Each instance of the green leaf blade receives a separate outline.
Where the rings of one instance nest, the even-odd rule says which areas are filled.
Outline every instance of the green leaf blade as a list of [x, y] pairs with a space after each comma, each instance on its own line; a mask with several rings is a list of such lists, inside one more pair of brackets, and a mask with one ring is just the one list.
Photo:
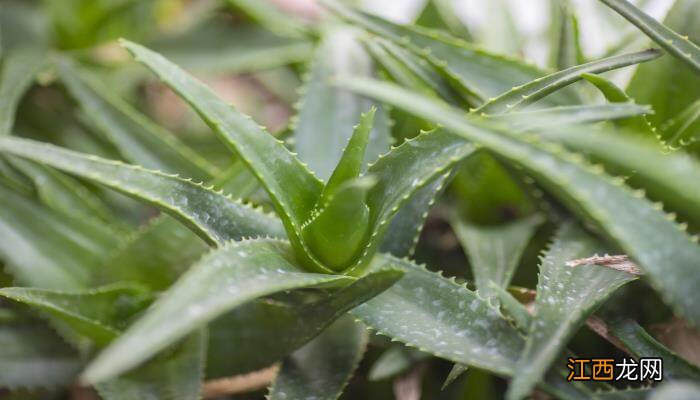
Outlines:
[[0, 143], [0, 151], [42, 163], [75, 175], [95, 181], [160, 208], [177, 218], [211, 244], [221, 244], [230, 239], [253, 236], [271, 236], [280, 237], [284, 235], [277, 219], [259, 212], [222, 194], [181, 178], [91, 156], [87, 156], [47, 144], [41, 144], [27, 139], [1, 138]]
[[589, 315], [619, 287], [635, 279], [633, 275], [597, 265], [583, 265], [572, 267], [566, 265], [567, 261], [588, 257], [601, 251], [601, 245], [578, 228], [569, 224], [560, 229], [556, 238], [542, 262], [540, 270], [534, 314], [524, 348], [515, 369], [522, 372], [515, 375], [508, 391], [507, 398], [512, 400], [524, 398], [545, 374], [556, 357]]
[[700, 47], [691, 41], [686, 37], [680, 35], [649, 16], [627, 1], [625, 0], [599, 0], [603, 3], [618, 13], [637, 27], [660, 46], [677, 58], [682, 61], [695, 70], [697, 74], [700, 74]]
[[266, 239], [234, 242], [219, 250], [211, 253], [194, 266], [151, 307], [148, 312], [93, 361], [83, 375], [84, 381], [94, 383], [103, 381], [131, 368], [187, 334], [227, 311], [254, 299], [278, 292], [292, 289], [328, 285], [341, 285], [354, 279], [342, 276], [306, 273], [292, 263], [293, 255], [290, 246], [285, 242]]
[[[644, 199], [642, 194], [633, 191], [560, 147], [541, 144], [536, 136], [516, 135], [491, 126], [471, 121], [460, 112], [442, 103], [409, 92], [389, 84], [355, 80], [351, 82], [342, 82], [344, 86], [402, 108], [414, 114], [441, 124], [447, 129], [467, 139], [482, 144], [500, 156], [523, 167], [548, 190], [559, 198], [574, 212], [592, 221], [628, 254], [648, 275], [649, 279], [665, 301], [696, 325], [700, 325], [700, 310], [695, 306], [700, 300], [700, 294], [695, 289], [700, 283], [700, 274], [696, 268], [700, 255], [700, 246], [678, 225], [670, 221], [661, 208]], [[663, 245], [658, 241], [663, 237]]]
[[404, 269], [405, 276], [387, 291], [351, 311], [354, 316], [379, 333], [400, 341], [409, 346], [451, 361], [475, 366], [500, 374], [509, 375], [523, 345], [523, 339], [488, 302], [467, 289], [451, 280], [417, 266], [409, 261], [396, 259], [389, 256], [382, 256], [382, 263]]
[[655, 49], [651, 49], [643, 51], [611, 57], [572, 67], [534, 80], [500, 95], [490, 100], [478, 108], [475, 112], [480, 112], [492, 114], [504, 113], [512, 111], [533, 103], [581, 79], [583, 73], [596, 74], [652, 60], [660, 56], [661, 52]]
[[269, 400], [300, 399], [334, 400], [339, 397], [363, 355], [368, 341], [368, 332], [362, 324], [355, 322], [349, 316], [338, 320], [312, 341], [288, 357], [283, 363], [281, 369], [272, 386], [268, 395]]

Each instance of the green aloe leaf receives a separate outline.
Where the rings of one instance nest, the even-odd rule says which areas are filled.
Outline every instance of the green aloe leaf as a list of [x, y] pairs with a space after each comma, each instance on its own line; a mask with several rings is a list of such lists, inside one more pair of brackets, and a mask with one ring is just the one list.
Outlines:
[[[372, 61], [357, 38], [357, 32], [347, 27], [334, 27], [325, 32], [312, 60], [299, 105], [299, 112], [294, 127], [295, 150], [303, 161], [322, 179], [328, 180], [352, 135], [358, 116], [375, 105], [373, 101], [331, 85], [330, 80], [338, 76], [351, 77], [372, 77], [374, 69]], [[363, 170], [368, 162], [375, 160], [378, 156], [388, 150], [391, 141], [388, 116], [381, 107], [375, 113], [373, 128], [370, 123], [371, 132], [366, 152], [361, 157]]]
[[502, 122], [506, 123], [515, 130], [536, 131], [541, 128], [590, 123], [602, 121], [617, 120], [646, 115], [652, 112], [651, 107], [629, 103], [609, 103], [609, 104], [575, 106], [565, 106], [529, 111], [523, 111], [504, 114], [488, 115], [480, 115], [480, 118]]
[[459, 363], [471, 365], [500, 374], [510, 374], [524, 343], [517, 331], [484, 299], [453, 280], [427, 270], [408, 261], [382, 255], [380, 265], [388, 265], [403, 269], [406, 274], [396, 284], [375, 298], [352, 310], [351, 314], [379, 333], [424, 352]]
[[345, 184], [359, 177], [365, 164], [364, 160], [376, 112], [376, 108], [372, 108], [368, 112], [361, 115], [360, 120], [343, 151], [324, 188], [320, 199], [316, 207], [321, 206], [338, 192], [339, 188]]
[[99, 267], [104, 261], [110, 249], [119, 244], [119, 238], [89, 221], [74, 218], [54, 212], [31, 198], [12, 191], [0, 185], [0, 237], [0, 257], [4, 262], [8, 271], [15, 277], [17, 283], [22, 285], [63, 290], [80, 289], [90, 285], [94, 280]]
[[665, 50], [695, 70], [697, 74], [700, 74], [700, 47], [696, 44], [690, 41], [687, 36], [682, 36], [651, 17], [640, 10], [632, 4], [625, 0], [599, 0], [603, 3], [621, 15], [630, 22], [636, 26]]
[[35, 161], [96, 182], [158, 207], [172, 215], [197, 233], [209, 243], [219, 245], [230, 239], [252, 236], [284, 236], [277, 219], [231, 199], [223, 194], [178, 177], [92, 156], [88, 156], [61, 148], [24, 139], [2, 138], [0, 142], [0, 151]]
[[423, 133], [413, 139], [409, 139], [382, 157], [368, 168], [367, 174], [377, 180], [376, 184], [368, 191], [367, 204], [369, 208], [369, 228], [370, 236], [365, 248], [350, 271], [360, 274], [378, 248], [393, 218], [401, 207], [405, 206], [420, 190], [447, 173], [450, 167], [473, 153], [473, 147], [464, 145], [462, 138], [444, 132], [432, 131]]
[[112, 380], [96, 385], [97, 392], [106, 400], [125, 400], [139, 398], [179, 400], [197, 400], [201, 398], [201, 384], [203, 377], [204, 362], [206, 355], [206, 341], [207, 335], [203, 329], [190, 335], [182, 341], [139, 368]]
[[549, 368], [551, 364], [591, 313], [619, 287], [635, 279], [633, 275], [601, 266], [593, 265], [583, 265], [572, 267], [566, 265], [567, 261], [588, 257], [603, 251], [601, 244], [573, 225], [567, 224], [561, 228], [541, 263], [534, 314], [524, 348], [516, 366], [519, 373], [514, 375], [507, 394], [507, 399], [520, 399], [528, 395]]
[[343, 317], [331, 325], [320, 335], [285, 359], [268, 395], [269, 400], [302, 399], [334, 400], [339, 397], [362, 357], [368, 341], [368, 334], [366, 328], [361, 324], [348, 317]]
[[700, 367], [692, 364], [678, 355], [656, 340], [634, 320], [619, 316], [610, 316], [604, 315], [603, 320], [608, 329], [607, 334], [619, 340], [632, 355], [637, 358], [646, 357], [658, 357], [664, 360], [663, 368], [664, 379], [679, 379], [700, 380]]
[[268, 133], [248, 117], [235, 111], [230, 105], [219, 98], [207, 87], [158, 54], [134, 43], [123, 41], [123, 46], [133, 54], [136, 60], [144, 64], [194, 108], [225, 144], [231, 148], [251, 170], [269, 194], [285, 226], [288, 235], [298, 254], [308, 266], [322, 272], [330, 271], [314, 259], [301, 238], [301, 226], [308, 218], [321, 193], [323, 183], [315, 177], [295, 155], [285, 148], [283, 143]]
[[218, 174], [218, 170], [178, 140], [176, 136], [157, 125], [126, 102], [117, 96], [94, 76], [74, 65], [71, 61], [64, 59], [57, 62], [60, 78], [77, 101], [84, 115], [118, 150], [127, 161], [150, 169], [161, 170], [168, 173], [175, 173], [199, 180], [207, 180]]
[[668, 147], [674, 150], [694, 143], [700, 140], [700, 100], [698, 100], [660, 127], [660, 132], [661, 138]]
[[70, 216], [93, 221], [106, 222], [114, 232], [125, 229], [99, 197], [74, 179], [55, 170], [33, 162], [17, 158], [8, 157], [8, 161], [33, 182], [37, 195], [42, 202], [52, 209]]
[[[595, 86], [604, 96], [609, 102], [616, 103], [626, 103], [628, 104], [634, 101], [625, 92], [611, 81], [599, 75], [586, 73], [582, 74], [582, 78]], [[650, 137], [657, 136], [655, 128], [651, 126], [645, 115], [642, 115], [635, 118], [626, 119], [618, 122], [618, 126], [626, 127], [632, 130], [645, 134]]]
[[79, 371], [82, 365], [79, 355], [66, 344], [57, 334], [44, 324], [38, 322], [19, 320], [0, 323], [0, 358], [2, 362], [2, 368], [0, 368], [0, 387], [7, 388], [26, 388], [51, 387], [68, 385]]
[[[534, 66], [526, 64], [519, 60], [491, 53], [461, 40], [441, 33], [412, 26], [397, 25], [378, 17], [358, 11], [331, 0], [324, 0], [323, 3], [342, 18], [392, 42], [405, 47], [430, 61], [475, 108], [488, 99], [508, 91], [514, 86], [522, 85], [546, 74]], [[565, 90], [557, 93], [547, 99], [547, 103], [553, 105], [574, 104], [579, 102], [578, 94]]]
[[537, 228], [544, 221], [538, 214], [530, 217], [506, 224], [493, 226], [481, 226], [470, 223], [457, 216], [450, 217], [450, 223], [469, 258], [476, 285], [480, 295], [488, 299], [496, 297], [492, 290], [491, 282], [502, 288], [508, 287], [524, 250]]
[[681, 152], [665, 154], [653, 143], [643, 142], [627, 136], [607, 131], [593, 131], [587, 128], [572, 127], [566, 130], [550, 129], [542, 129], [537, 132], [547, 139], [559, 142], [575, 151], [584, 153], [616, 170], [622, 175], [634, 175], [629, 179], [633, 185], [643, 187], [652, 199], [663, 201], [670, 209], [679, 212], [683, 219], [700, 227], [700, 191], [694, 183], [700, 181], [700, 162], [689, 155]]
[[475, 112], [482, 112], [490, 114], [506, 113], [523, 107], [533, 103], [581, 79], [583, 73], [600, 73], [652, 60], [658, 57], [663, 53], [655, 49], [650, 49], [644, 51], [614, 56], [571, 67], [536, 79], [499, 95], [477, 108]]
[[[207, 245], [192, 231], [168, 215], [160, 215], [128, 237], [124, 244], [111, 254], [103, 269], [110, 272], [102, 281], [132, 281], [141, 283], [155, 290], [165, 289], [207, 250]], [[257, 181], [239, 160], [233, 164], [227, 171], [212, 181], [214, 186], [221, 187], [223, 192], [243, 199], [247, 198], [258, 188]], [[279, 233], [283, 232], [280, 226]]]
[[275, 293], [300, 288], [341, 285], [351, 282], [352, 278], [336, 275], [308, 273], [294, 264], [294, 253], [286, 242], [267, 239], [258, 239], [232, 243], [207, 255], [184, 275], [133, 325], [95, 359], [84, 373], [85, 381], [93, 383], [101, 382], [134, 367], [170, 344], [229, 310], [252, 300]]
[[521, 166], [547, 189], [573, 211], [591, 221], [628, 254], [648, 274], [648, 278], [666, 302], [673, 306], [675, 310], [696, 325], [700, 325], [700, 309], [694, 305], [700, 300], [700, 293], [695, 289], [700, 283], [700, 276], [696, 268], [700, 255], [700, 248], [682, 228], [671, 221], [661, 208], [646, 200], [643, 195], [633, 191], [557, 145], [541, 143], [537, 136], [515, 134], [484, 124], [469, 120], [463, 113], [444, 104], [384, 83], [354, 80], [341, 82], [343, 86], [394, 105], [426, 119], [442, 124], [445, 128], [464, 138], [479, 143], [504, 159]]
[[[652, 105], [655, 112], [647, 118], [656, 126], [662, 126], [666, 121], [675, 117], [700, 97], [700, 77], [695, 70], [688, 68], [684, 62], [678, 58], [667, 56], [653, 62], [639, 65], [628, 86], [626, 92], [639, 103]], [[695, 43], [700, 43], [700, 26], [697, 22], [700, 18], [700, 0], [676, 0], [664, 20], [664, 24], [673, 30], [689, 36], [689, 40]]]
[[36, 76], [46, 64], [46, 56], [45, 51], [38, 49], [28, 47], [26, 48], [18, 48], [4, 54], [2, 58], [2, 66], [0, 74], [0, 135], [8, 135], [12, 131], [14, 123], [16, 109], [20, 101], [26, 90], [30, 87]]
[[32, 288], [13, 287], [0, 289], [0, 296], [41, 310], [64, 321], [79, 334], [89, 338], [99, 345], [105, 345], [119, 334], [120, 329], [125, 328], [130, 318], [144, 307], [151, 298], [142, 288], [131, 285], [117, 284], [82, 291], [70, 292]]
[[306, 343], [320, 333], [333, 321], [355, 307], [383, 292], [403, 276], [403, 271], [389, 268], [381, 268], [375, 272], [369, 273], [346, 287], [332, 291], [310, 301], [306, 296], [298, 296], [294, 293], [248, 303], [217, 319], [210, 326], [210, 349], [208, 357], [207, 377], [217, 378], [254, 371], [267, 366], [281, 359]]
[[379, 248], [381, 252], [389, 253], [397, 257], [409, 257], [413, 254], [429, 212], [435, 201], [443, 191], [451, 179], [450, 173], [439, 177], [413, 194], [409, 201], [401, 206], [398, 212], [391, 221], [385, 233]]

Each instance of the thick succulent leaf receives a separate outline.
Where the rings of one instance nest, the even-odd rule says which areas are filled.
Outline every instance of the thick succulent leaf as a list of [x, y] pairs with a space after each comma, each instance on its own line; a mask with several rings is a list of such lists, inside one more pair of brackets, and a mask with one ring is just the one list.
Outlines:
[[502, 288], [508, 287], [524, 250], [537, 228], [544, 221], [538, 214], [530, 217], [502, 225], [490, 226], [481, 226], [470, 223], [455, 215], [450, 219], [450, 223], [456, 235], [469, 258], [476, 286], [481, 296], [488, 299], [496, 297], [490, 284], [492, 282]]
[[[586, 73], [582, 74], [582, 78], [595, 86], [604, 96], [609, 102], [616, 103], [626, 103], [628, 104], [634, 101], [625, 92], [611, 81], [599, 75]], [[645, 115], [642, 115], [635, 118], [626, 119], [618, 122], [618, 126], [626, 127], [631, 130], [635, 130], [650, 137], [656, 136], [655, 130], [648, 121]]]
[[305, 246], [301, 237], [301, 225], [309, 216], [320, 195], [323, 184], [278, 140], [264, 130], [249, 117], [239, 113], [213, 93], [210, 89], [158, 54], [137, 44], [124, 41], [123, 45], [133, 54], [136, 60], [144, 64], [194, 108], [225, 144], [231, 148], [251, 170], [268, 192], [285, 226], [287, 233], [299, 256], [304, 258], [304, 263], [322, 272], [329, 271], [316, 261]]
[[259, 26], [247, 25], [240, 26], [222, 18], [215, 18], [204, 21], [197, 27], [177, 35], [170, 35], [151, 44], [153, 48], [177, 64], [190, 71], [209, 74], [222, 74], [245, 73], [260, 71], [305, 61], [310, 57], [313, 51], [313, 45], [307, 40], [283, 38]]
[[614, 103], [623, 103], [631, 101], [630, 97], [620, 88], [613, 82], [599, 75], [592, 73], [582, 73], [581, 77], [598, 88], [608, 101]]
[[362, 357], [368, 341], [368, 332], [363, 325], [346, 316], [333, 323], [320, 335], [285, 359], [268, 395], [269, 400], [299, 399], [334, 400], [339, 397]]
[[[674, 57], [666, 56], [653, 62], [640, 65], [629, 84], [626, 91], [636, 102], [653, 105], [654, 114], [649, 116], [649, 120], [657, 127], [680, 113], [700, 97], [700, 76], [692, 69], [687, 67], [683, 61]], [[700, 0], [676, 0], [664, 20], [664, 25], [682, 34], [689, 36], [689, 40], [695, 43], [700, 43], [700, 26], [697, 22], [700, 18]]]
[[99, 197], [74, 179], [55, 170], [36, 163], [18, 158], [8, 157], [8, 161], [17, 169], [33, 182], [38, 197], [45, 205], [54, 210], [76, 218], [81, 218], [94, 221], [106, 222], [111, 230], [117, 231], [119, 227], [125, 229]]
[[33, 81], [35, 77], [45, 65], [45, 51], [38, 49], [28, 47], [26, 48], [18, 48], [4, 54], [2, 58], [2, 66], [0, 74], [0, 135], [5, 135], [10, 134], [14, 123], [16, 109], [20, 100]]
[[[325, 203], [320, 205], [311, 220], [302, 227], [305, 240], [316, 256], [326, 267], [336, 271], [344, 270], [356, 260], [371, 232], [370, 215], [370, 210], [366, 203], [367, 195], [376, 182], [373, 176], [364, 176], [350, 181], [335, 190]], [[352, 224], [340, 223], [338, 221], [352, 221]]]
[[583, 73], [596, 74], [652, 60], [658, 57], [663, 53], [655, 49], [650, 49], [644, 51], [614, 56], [579, 65], [541, 77], [506, 92], [490, 100], [478, 108], [475, 112], [482, 112], [492, 114], [504, 113], [524, 107], [537, 101], [581, 79]]
[[49, 387], [68, 385], [79, 371], [82, 364], [78, 354], [73, 350], [53, 331], [46, 325], [31, 321], [15, 321], [9, 322], [3, 321], [0, 325], [0, 359], [2, 363], [0, 370], [0, 387], [7, 388], [26, 388]]
[[285, 242], [268, 239], [259, 239], [232, 243], [207, 255], [178, 280], [164, 295], [159, 298], [141, 318], [97, 357], [83, 374], [86, 382], [96, 383], [111, 378], [137, 365], [182, 337], [228, 311], [251, 300], [282, 291], [310, 287], [340, 285], [350, 282], [352, 278], [335, 275], [307, 273], [294, 264], [294, 255], [289, 245]]
[[700, 47], [696, 44], [689, 40], [687, 36], [682, 36], [651, 17], [640, 10], [632, 4], [625, 0], [599, 0], [636, 26], [665, 50], [695, 70], [696, 74], [700, 74]]
[[331, 196], [335, 195], [340, 187], [354, 179], [358, 178], [363, 170], [365, 153], [367, 149], [376, 109], [372, 108], [368, 112], [361, 115], [359, 123], [354, 129], [353, 133], [343, 151], [342, 155], [334, 168], [330, 177], [323, 190], [322, 195], [317, 207], [323, 207], [325, 202], [329, 200]]
[[203, 370], [206, 353], [207, 335], [203, 329], [190, 335], [180, 343], [175, 345], [165, 353], [155, 358], [139, 368], [110, 381], [98, 384], [96, 388], [101, 397], [107, 400], [152, 399], [177, 400], [197, 400], [201, 398], [201, 383], [203, 379]]
[[64, 321], [78, 333], [92, 340], [99, 345], [104, 345], [117, 336], [120, 330], [126, 327], [130, 318], [147, 305], [151, 298], [143, 289], [132, 285], [117, 284], [93, 289], [71, 292], [31, 288], [13, 287], [0, 289], [0, 296], [29, 306], [45, 312]]
[[492, 115], [480, 115], [482, 119], [504, 122], [515, 130], [536, 131], [545, 127], [555, 127], [576, 124], [583, 124], [604, 121], [623, 119], [645, 115], [651, 113], [651, 107], [630, 103], [609, 104], [574, 106], [564, 106], [531, 111], [525, 111]]
[[172, 215], [197, 233], [209, 243], [219, 245], [228, 240], [244, 237], [267, 235], [281, 237], [283, 233], [277, 218], [262, 213], [223, 194], [178, 177], [92, 156], [88, 156], [54, 146], [25, 139], [0, 138], [0, 151], [47, 165], [96, 182], [153, 205]]
[[[155, 290], [165, 289], [172, 283], [207, 250], [206, 244], [192, 231], [168, 215], [161, 215], [132, 234], [107, 260], [103, 270], [110, 272], [101, 281], [132, 281], [141, 283]], [[247, 198], [258, 188], [257, 181], [239, 160], [233, 164], [225, 173], [212, 181], [215, 187], [220, 187], [224, 193], [231, 194], [238, 198]], [[283, 233], [280, 225], [279, 233]]]
[[368, 81], [343, 81], [342, 85], [406, 110], [416, 115], [443, 125], [445, 129], [482, 145], [501, 157], [520, 166], [541, 183], [543, 187], [562, 201], [573, 211], [590, 220], [639, 264], [661, 296], [679, 313], [696, 325], [700, 325], [700, 310], [696, 305], [700, 300], [700, 293], [696, 289], [700, 283], [700, 274], [696, 268], [700, 259], [700, 248], [683, 229], [668, 218], [661, 209], [606, 174], [556, 145], [541, 143], [538, 137], [525, 134], [514, 134], [487, 124], [471, 121], [459, 110], [454, 109], [443, 103], [409, 92], [390, 84]]
[[429, 271], [406, 260], [397, 259], [387, 255], [380, 255], [374, 265], [387, 265], [403, 269], [405, 276], [393, 286], [375, 298], [352, 310], [351, 314], [379, 333], [430, 354], [456, 362], [471, 365], [501, 374], [510, 374], [523, 345], [523, 340], [519, 334], [488, 302], [454, 281]]
[[700, 141], [700, 100], [697, 100], [673, 118], [660, 127], [660, 136], [664, 143], [670, 148], [674, 150], [694, 143]]
[[[490, 53], [456, 38], [436, 32], [415, 27], [397, 25], [375, 16], [358, 11], [330, 0], [324, 0], [323, 3], [342, 18], [392, 42], [405, 47], [427, 59], [440, 70], [473, 106], [477, 106], [487, 99], [508, 91], [514, 86], [524, 84], [546, 74], [534, 66], [526, 64], [516, 59]], [[578, 103], [578, 96], [573, 92], [563, 90], [546, 99], [548, 104], [555, 105]]]
[[298, 296], [294, 293], [277, 296], [273, 299], [266, 299], [248, 303], [217, 319], [210, 326], [210, 349], [208, 357], [207, 377], [218, 378], [257, 370], [278, 361], [303, 345], [320, 333], [334, 320], [360, 304], [372, 298], [394, 284], [404, 274], [399, 270], [387, 268], [370, 273], [348, 286], [336, 291], [332, 291], [310, 301], [306, 296]]
[[[374, 105], [373, 101], [331, 85], [330, 80], [339, 76], [350, 78], [373, 76], [373, 63], [357, 38], [357, 32], [347, 27], [336, 27], [326, 31], [315, 53], [306, 82], [294, 130], [295, 150], [303, 161], [322, 179], [328, 180], [341, 157], [361, 113], [366, 112]], [[367, 150], [364, 154], [362, 167], [389, 149], [390, 137], [388, 115], [383, 109], [378, 108], [372, 129]]]
[[650, 400], [663, 400], [667, 399], [684, 400], [693, 400], [700, 397], [700, 386], [697, 382], [687, 381], [674, 381], [665, 383], [654, 389], [650, 396], [647, 398]]
[[16, 193], [0, 185], [0, 255], [8, 271], [14, 276], [18, 284], [30, 286], [62, 290], [79, 289], [90, 285], [111, 248], [119, 243], [119, 239], [88, 221], [73, 218], [53, 212], [31, 198]]
[[631, 182], [644, 188], [651, 198], [662, 201], [671, 209], [680, 213], [683, 219], [700, 227], [700, 189], [696, 183], [700, 180], [700, 162], [683, 152], [663, 153], [654, 143], [644, 142], [615, 132], [597, 131], [581, 127], [572, 127], [565, 130], [543, 129], [536, 132], [549, 140], [555, 140], [576, 151], [584, 153], [619, 171], [621, 175], [631, 175]]
[[596, 265], [581, 265], [573, 268], [566, 265], [567, 261], [586, 257], [603, 251], [601, 244], [574, 225], [568, 224], [561, 228], [541, 263], [534, 314], [525, 346], [516, 366], [516, 370], [520, 371], [511, 382], [507, 395], [507, 399], [520, 399], [528, 395], [549, 368], [551, 364], [591, 313], [619, 287], [636, 278], [631, 274]]
[[635, 358], [648, 357], [658, 357], [663, 359], [663, 369], [664, 379], [687, 379], [696, 381], [700, 380], [700, 367], [692, 364], [678, 355], [655, 339], [635, 321], [628, 318], [617, 316], [604, 316], [604, 321], [607, 327], [607, 334], [612, 336], [621, 342], [631, 353]]
[[532, 317], [527, 308], [521, 303], [510, 293], [507, 290], [495, 283], [491, 282], [490, 285], [492, 291], [497, 298], [500, 305], [500, 308], [504, 315], [511, 319], [518, 330], [519, 330], [525, 334], [529, 331], [530, 324], [531, 326]]
[[68, 60], [60, 60], [57, 67], [61, 79], [80, 106], [86, 118], [117, 148], [124, 159], [132, 163], [151, 169], [180, 174], [187, 177], [199, 180], [207, 180], [218, 174], [218, 170], [178, 140], [176, 136], [157, 125], [147, 117], [117, 96], [94, 76], [76, 66]]
[[359, 274], [377, 249], [392, 219], [398, 211], [403, 206], [424, 187], [445, 174], [450, 167], [473, 153], [473, 147], [466, 146], [460, 137], [441, 131], [423, 132], [414, 139], [409, 139], [382, 157], [368, 168], [367, 174], [375, 178], [377, 183], [370, 189], [367, 198], [370, 213], [369, 218], [370, 236], [367, 245], [351, 270]]
[[403, 205], [395, 216], [391, 221], [385, 233], [379, 248], [381, 252], [389, 253], [397, 257], [408, 257], [412, 255], [418, 242], [424, 223], [428, 216], [429, 211], [436, 199], [443, 191], [450, 179], [449, 174], [445, 174], [430, 183], [415, 193], [408, 202]]
[[406, 371], [420, 361], [430, 356], [428, 354], [397, 344], [383, 352], [371, 367], [368, 373], [368, 379], [371, 381], [379, 381], [391, 378], [400, 374]]

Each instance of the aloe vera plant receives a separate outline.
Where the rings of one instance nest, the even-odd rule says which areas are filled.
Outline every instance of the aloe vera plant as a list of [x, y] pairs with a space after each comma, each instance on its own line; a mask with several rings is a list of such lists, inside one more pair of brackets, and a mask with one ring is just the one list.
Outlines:
[[[700, 86], [697, 13], [699, 0], [678, 0], [663, 23], [625, 0], [602, 0], [613, 21], [617, 13], [650, 41], [635, 49], [598, 58], [587, 55], [581, 14], [570, 2], [553, 3], [549, 65], [537, 66], [521, 58], [526, 39], [504, 40], [519, 30], [505, 2], [493, 3], [504, 24], [478, 28], [460, 20], [450, 1], [430, 0], [411, 24], [400, 24], [335, 0], [326, 0], [301, 11], [277, 2], [238, 1], [178, 3], [168, 10], [146, 2], [70, 1], [63, 10], [52, 4], [8, 1], [0, 6], [0, 324], [0, 393], [33, 398], [84, 396], [108, 399], [197, 399], [239, 395], [277, 399], [385, 398], [392, 391], [401, 399], [407, 385], [427, 398], [525, 398], [543, 395], [564, 399], [693, 397], [700, 374], [690, 352], [652, 336], [650, 325], [669, 319], [684, 320], [694, 336], [700, 327], [700, 151]], [[662, 358], [664, 383], [570, 381], [568, 359], [605, 354]], [[629, 85], [606, 72], [636, 67]], [[133, 33], [126, 22], [136, 18], [151, 22]]]

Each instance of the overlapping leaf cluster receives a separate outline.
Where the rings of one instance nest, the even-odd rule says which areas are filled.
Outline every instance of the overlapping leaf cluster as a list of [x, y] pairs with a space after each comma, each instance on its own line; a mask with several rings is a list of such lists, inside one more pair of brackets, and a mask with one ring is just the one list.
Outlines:
[[[0, 386], [12, 390], [59, 391], [73, 383], [93, 386], [104, 399], [158, 398], [198, 399], [204, 382], [278, 366], [267, 396], [272, 399], [339, 398], [370, 344], [368, 329], [402, 344], [390, 347], [373, 368], [369, 378], [387, 379], [436, 357], [455, 364], [447, 384], [472, 367], [509, 379], [506, 398], [521, 400], [537, 389], [557, 398], [638, 398], [673, 393], [696, 394], [700, 369], [649, 335], [636, 320], [628, 299], [633, 290], [645, 290], [669, 307], [664, 311], [700, 328], [700, 159], [700, 58], [699, 1], [677, 0], [663, 25], [625, 0], [600, 0], [651, 39], [652, 49], [587, 60], [580, 47], [577, 17], [567, 1], [557, 6], [550, 71], [477, 46], [469, 28], [455, 19], [448, 1], [430, 1], [415, 24], [399, 25], [345, 4], [327, 0], [311, 21], [289, 18], [267, 2], [233, 0], [182, 13], [192, 20], [177, 27], [130, 32], [127, 22], [137, 18], [156, 21], [164, 10], [151, 2], [73, 1], [63, 9], [11, 1], [1, 7], [0, 142], [0, 257], [3, 269], [0, 310]], [[572, 340], [586, 322], [603, 330], [603, 337], [634, 357], [663, 356], [667, 387], [624, 390], [612, 386], [566, 382], [563, 360], [574, 353]], [[227, 102], [194, 75], [247, 73], [277, 90], [278, 97], [295, 103], [293, 121], [280, 133], [273, 133]], [[146, 69], [180, 98], [204, 122], [196, 128], [217, 139], [219, 160], [155, 121], [132, 94], [149, 78]], [[470, 271], [434, 272], [445, 258], [426, 255], [427, 267], [412, 258], [433, 206], [433, 221], [446, 220], [467, 256]], [[572, 268], [570, 261], [608, 253], [625, 255], [641, 272], [642, 277], [589, 262]], [[624, 90], [600, 73], [639, 64], [630, 84]], [[539, 268], [533, 301], [511, 284]], [[593, 315], [615, 293], [622, 303]], [[133, 60], [110, 66], [110, 53], [124, 58], [127, 51]], [[496, 50], [508, 51], [505, 44], [486, 39]], [[126, 40], [103, 42], [126, 35], [148, 45]], [[301, 87], [298, 98], [284, 89]], [[437, 234], [426, 227], [426, 243]], [[306, 72], [297, 83], [298, 63]]]

